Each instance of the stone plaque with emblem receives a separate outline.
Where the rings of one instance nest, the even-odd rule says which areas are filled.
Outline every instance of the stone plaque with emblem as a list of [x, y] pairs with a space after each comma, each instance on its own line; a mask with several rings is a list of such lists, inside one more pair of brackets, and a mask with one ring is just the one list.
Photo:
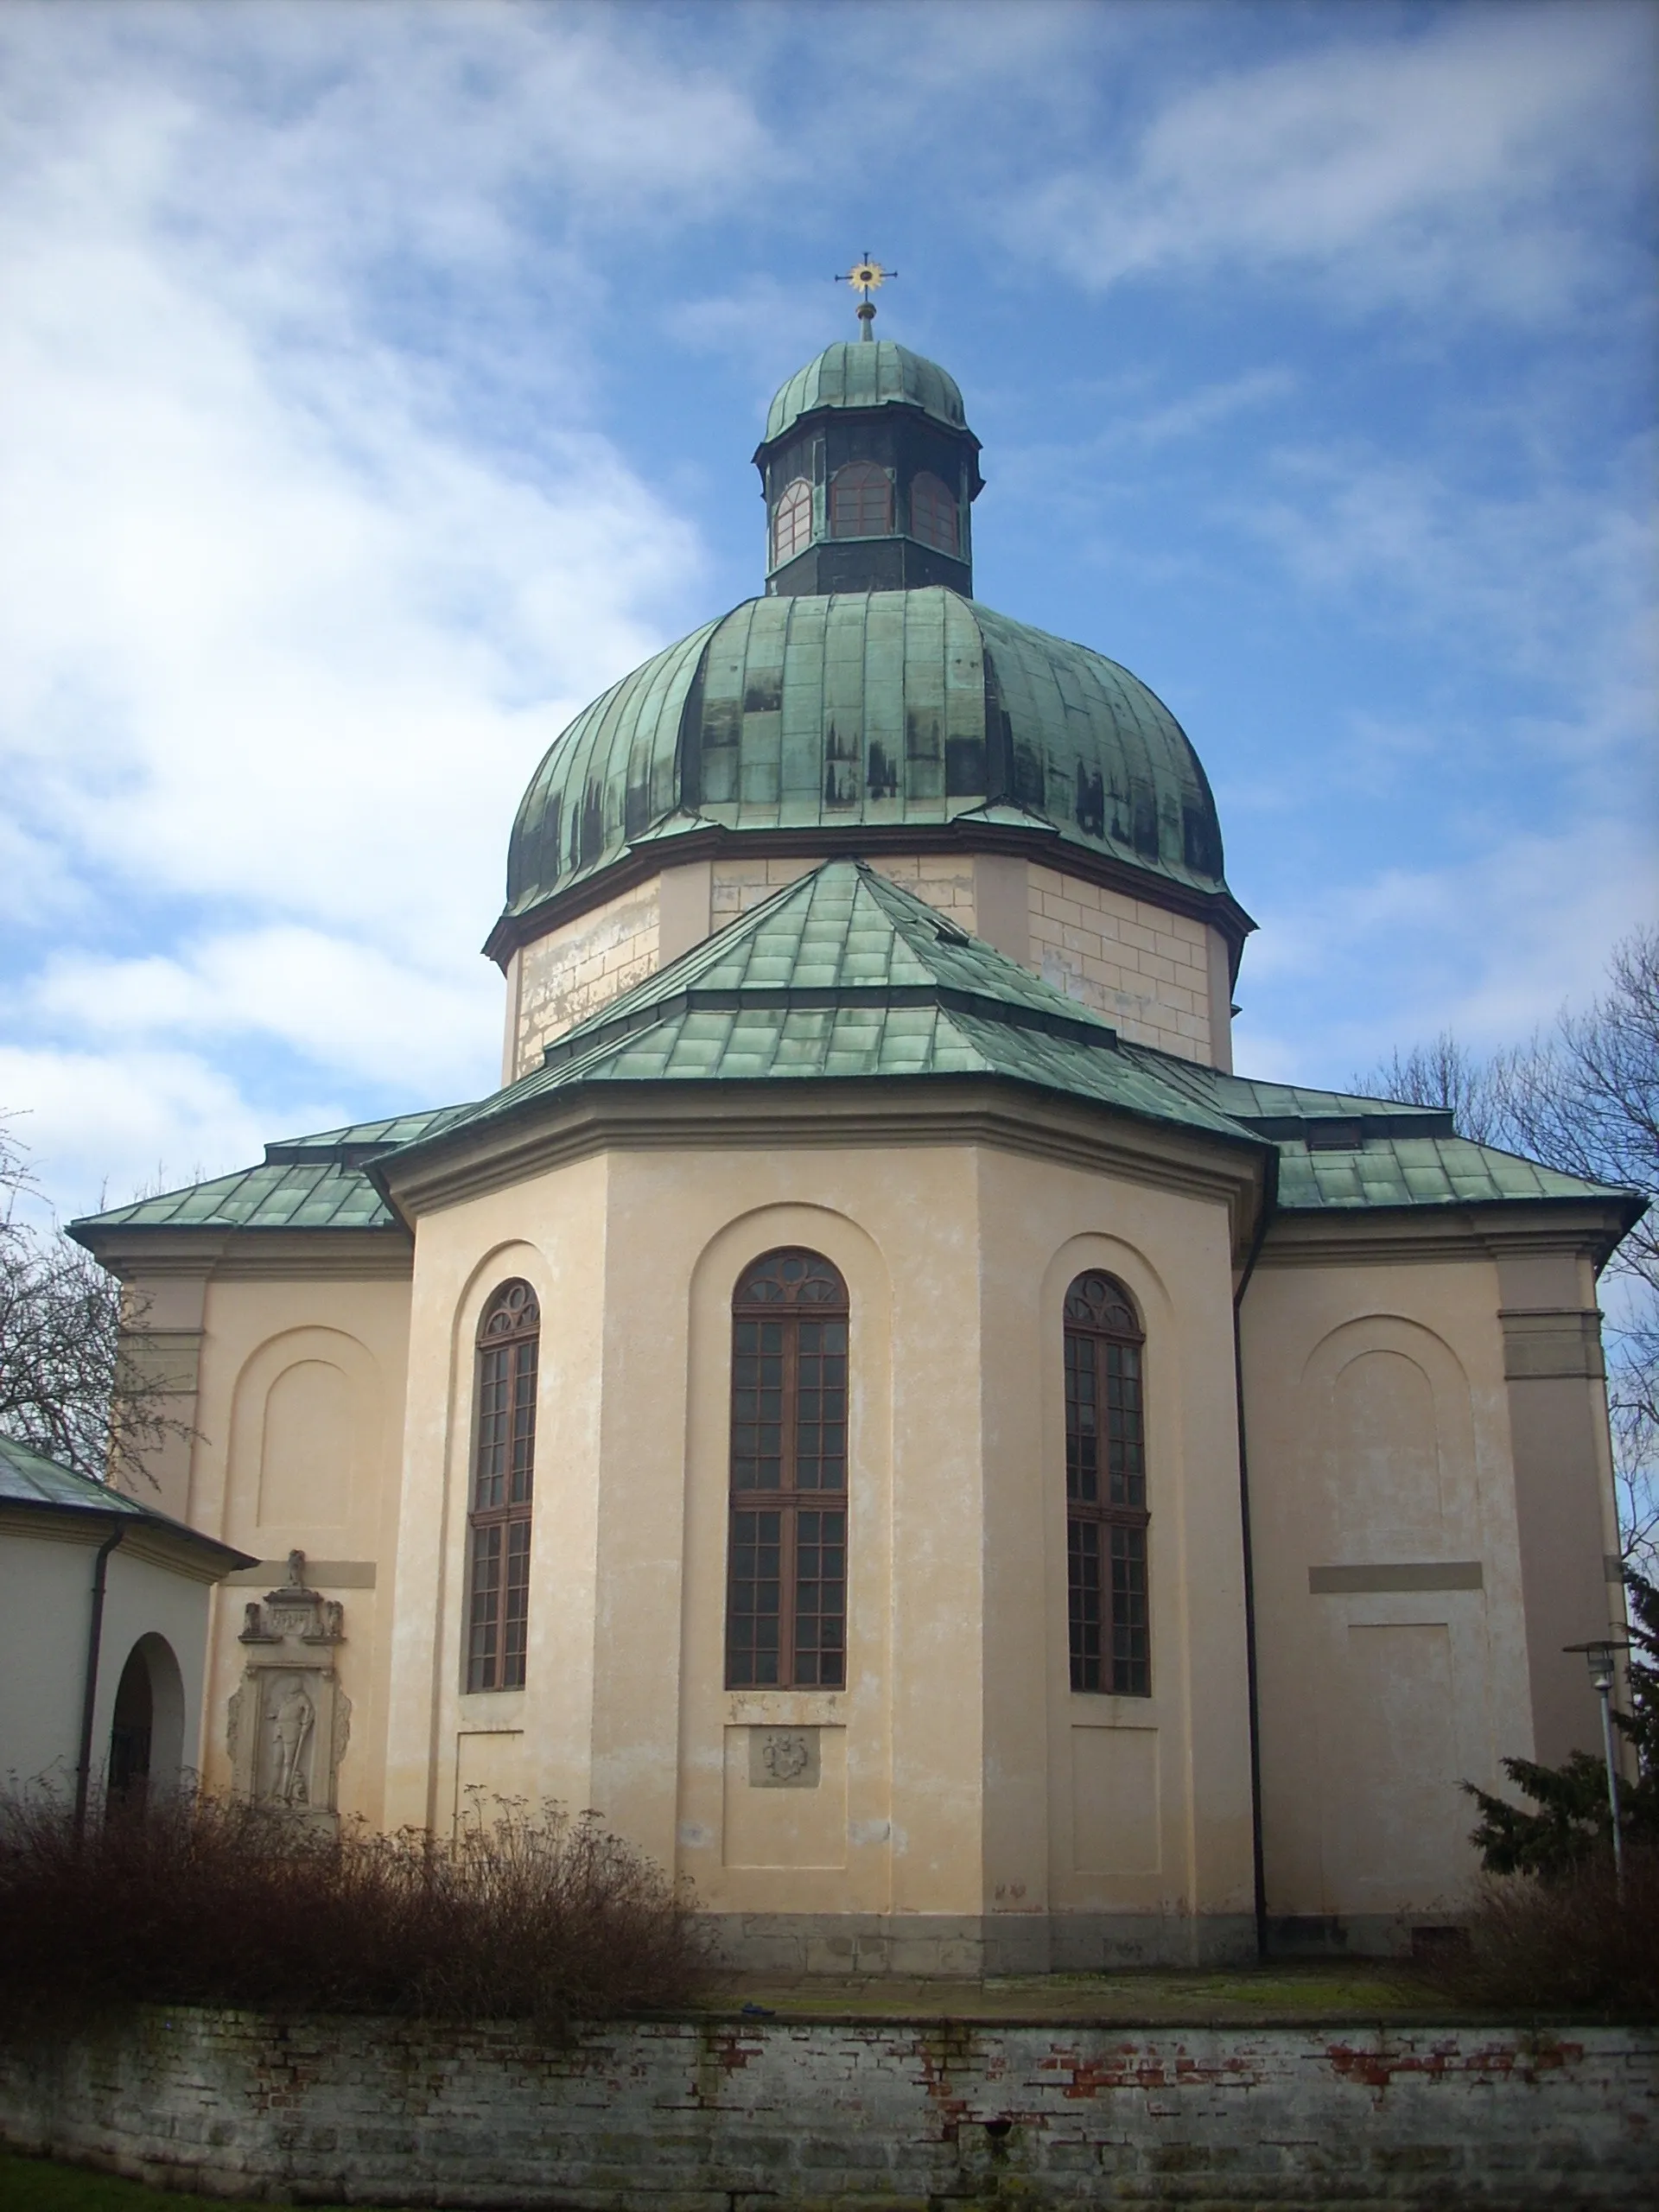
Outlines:
[[749, 1781], [752, 1787], [816, 1789], [819, 1785], [821, 1764], [818, 1728], [810, 1727], [754, 1727], [749, 1732]]

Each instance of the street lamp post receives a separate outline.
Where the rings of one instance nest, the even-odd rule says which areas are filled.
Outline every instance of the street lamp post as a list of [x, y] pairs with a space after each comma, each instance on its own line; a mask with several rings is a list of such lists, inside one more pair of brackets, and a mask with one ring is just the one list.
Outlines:
[[1628, 1642], [1602, 1639], [1562, 1648], [1584, 1654], [1599, 1702], [1610, 1808], [1617, 1894], [1621, 1908], [1624, 1901], [1624, 1873], [1618, 1771], [1610, 1698], [1615, 1678], [1615, 1653], [1630, 1649]]

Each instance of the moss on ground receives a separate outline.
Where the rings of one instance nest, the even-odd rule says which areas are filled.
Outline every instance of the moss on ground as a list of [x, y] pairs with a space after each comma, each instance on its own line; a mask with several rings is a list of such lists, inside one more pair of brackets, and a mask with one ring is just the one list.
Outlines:
[[[0, 2207], [6, 2212], [200, 2212], [204, 2203], [222, 2201], [153, 2189], [132, 2181], [48, 2160], [21, 2158], [0, 2151]], [[318, 2208], [318, 2212], [346, 2212], [346, 2208]]]

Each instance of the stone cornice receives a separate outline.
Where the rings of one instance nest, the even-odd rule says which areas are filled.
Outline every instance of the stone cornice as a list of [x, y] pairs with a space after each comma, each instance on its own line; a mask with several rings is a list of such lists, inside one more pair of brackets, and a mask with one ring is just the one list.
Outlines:
[[1587, 1255], [1600, 1266], [1624, 1231], [1628, 1209], [1622, 1201], [1540, 1198], [1447, 1205], [1278, 1211], [1268, 1230], [1258, 1263], [1262, 1267], [1325, 1266], [1337, 1263], [1395, 1264], [1556, 1253]]
[[712, 823], [668, 838], [652, 838], [630, 849], [610, 865], [555, 893], [522, 915], [501, 915], [481, 948], [504, 971], [512, 954], [524, 945], [674, 867], [693, 862], [746, 857], [823, 859], [852, 855], [874, 861], [894, 854], [997, 854], [1021, 858], [1215, 926], [1227, 941], [1235, 971], [1241, 947], [1256, 925], [1230, 893], [1205, 891], [1065, 841], [1056, 830], [978, 821], [966, 816], [943, 824], [860, 825], [733, 830]]
[[59, 1504], [42, 1500], [39, 1504], [9, 1499], [0, 1503], [0, 1529], [11, 1535], [96, 1548], [117, 1529], [122, 1532], [119, 1556], [163, 1567], [200, 1584], [216, 1584], [233, 1571], [257, 1565], [252, 1556], [202, 1533], [179, 1525], [175, 1527], [130, 1515]]
[[374, 1229], [246, 1229], [165, 1224], [125, 1227], [118, 1224], [83, 1230], [79, 1237], [100, 1263], [123, 1281], [172, 1277], [209, 1281], [311, 1279], [324, 1275], [344, 1281], [410, 1280], [413, 1271], [413, 1239], [401, 1223]]
[[609, 1150], [787, 1149], [982, 1146], [1109, 1175], [1228, 1206], [1236, 1250], [1248, 1244], [1274, 1164], [1272, 1147], [1046, 1096], [1000, 1077], [909, 1077], [690, 1084], [613, 1083], [550, 1094], [512, 1115], [435, 1138], [414, 1157], [392, 1155], [369, 1171], [391, 1205], [410, 1221]]

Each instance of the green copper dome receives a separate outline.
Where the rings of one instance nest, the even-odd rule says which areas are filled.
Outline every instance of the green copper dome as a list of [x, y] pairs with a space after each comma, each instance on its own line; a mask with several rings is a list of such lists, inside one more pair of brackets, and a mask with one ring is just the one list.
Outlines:
[[869, 408], [888, 404], [911, 406], [957, 430], [966, 428], [962, 393], [954, 378], [938, 365], [891, 341], [836, 342], [797, 372], [775, 393], [769, 408], [763, 447], [779, 438], [797, 420], [822, 408]]
[[1225, 895], [1220, 829], [1209, 785], [1194, 751], [1171, 713], [1134, 675], [1100, 655], [1006, 618], [946, 588], [752, 599], [653, 658], [592, 704], [553, 742], [521, 803], [510, 844], [506, 909], [492, 945], [517, 938], [521, 919], [639, 848], [696, 834], [800, 835], [840, 850], [872, 849], [907, 828], [979, 824], [1003, 836], [1029, 832], [1038, 850], [1073, 846], [1195, 893]]

